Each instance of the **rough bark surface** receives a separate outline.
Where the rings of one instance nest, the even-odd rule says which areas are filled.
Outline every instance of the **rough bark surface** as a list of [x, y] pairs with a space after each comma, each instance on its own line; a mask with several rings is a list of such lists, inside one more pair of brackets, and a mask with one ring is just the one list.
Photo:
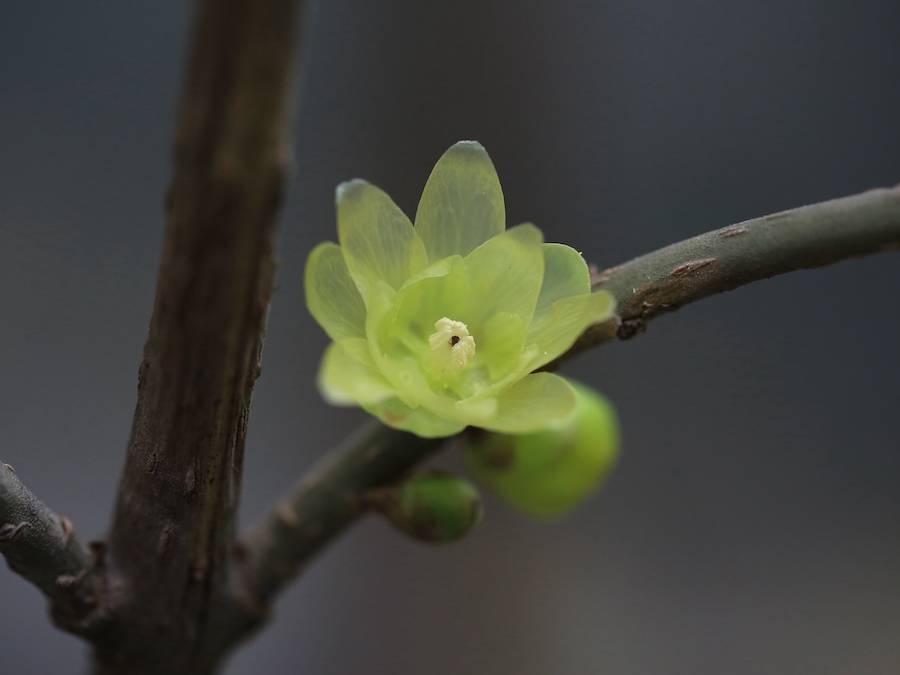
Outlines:
[[167, 199], [168, 217], [153, 314], [139, 374], [137, 405], [109, 543], [108, 567], [119, 591], [108, 600], [116, 628], [96, 649], [97, 672], [137, 675], [211, 672], [220, 651], [213, 614], [228, 597], [227, 561], [239, 496], [244, 443], [252, 389], [258, 374], [262, 336], [273, 282], [273, 233], [289, 157], [287, 128], [299, 4], [298, 0], [203, 0], [197, 5], [186, 80], [177, 118], [173, 180]]

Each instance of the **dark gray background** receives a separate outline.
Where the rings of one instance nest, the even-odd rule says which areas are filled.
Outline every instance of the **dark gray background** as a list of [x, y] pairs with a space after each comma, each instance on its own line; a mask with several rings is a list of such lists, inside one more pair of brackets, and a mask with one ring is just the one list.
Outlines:
[[[887, 254], [753, 285], [657, 320], [644, 337], [586, 354], [566, 368], [607, 393], [620, 409], [625, 437], [623, 461], [605, 491], [561, 524], [533, 524], [490, 500], [484, 526], [460, 545], [434, 550], [409, 542], [378, 522], [366, 522], [328, 551], [281, 600], [273, 625], [233, 659], [226, 673], [438, 675], [896, 674], [900, 669], [899, 254]], [[410, 213], [435, 158], [456, 139], [476, 138], [488, 148], [502, 177], [510, 222], [533, 220], [553, 239], [571, 243], [600, 265], [613, 264], [674, 240], [757, 215], [900, 181], [900, 10], [896, 0], [867, 1], [381, 2], [321, 2], [307, 25], [297, 136], [297, 166], [281, 228], [279, 277], [247, 450], [243, 521], [251, 521], [317, 457], [363, 419], [361, 413], [327, 407], [314, 389], [313, 374], [326, 339], [303, 307], [300, 278], [308, 249], [334, 234], [333, 186], [360, 175], [385, 188]], [[0, 24], [0, 456], [86, 536], [99, 536], [106, 527], [128, 432], [159, 250], [173, 111], [188, 15], [181, 3], [5, 0]], [[84, 649], [79, 641], [49, 628], [39, 593], [0, 568], [0, 673], [80, 673]]]

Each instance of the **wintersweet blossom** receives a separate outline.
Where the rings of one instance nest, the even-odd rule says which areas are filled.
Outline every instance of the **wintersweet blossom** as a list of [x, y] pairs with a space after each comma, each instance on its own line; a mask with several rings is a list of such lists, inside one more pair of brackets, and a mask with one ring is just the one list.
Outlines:
[[413, 224], [384, 191], [360, 179], [341, 184], [336, 190], [338, 243], [320, 243], [308, 257], [305, 275], [306, 300], [311, 313], [332, 340], [320, 365], [319, 386], [326, 399], [335, 404], [359, 405], [389, 425], [426, 437], [450, 436], [469, 425], [506, 433], [532, 432], [563, 421], [573, 413], [577, 402], [571, 386], [563, 377], [547, 372], [534, 372], [567, 350], [586, 327], [610, 317], [615, 304], [608, 292], [591, 292], [588, 267], [580, 254], [568, 245], [544, 242], [541, 230], [527, 223], [506, 230], [504, 201], [497, 172], [482, 145], [466, 140], [451, 147], [437, 162], [424, 188]]

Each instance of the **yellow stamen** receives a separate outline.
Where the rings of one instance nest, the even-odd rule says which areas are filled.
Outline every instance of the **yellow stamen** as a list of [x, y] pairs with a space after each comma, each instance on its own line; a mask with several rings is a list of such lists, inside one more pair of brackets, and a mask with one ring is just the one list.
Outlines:
[[451, 366], [455, 369], [463, 369], [475, 355], [476, 349], [474, 337], [470, 335], [466, 324], [451, 319], [446, 316], [435, 322], [435, 332], [429, 336], [429, 345], [432, 351], [439, 352], [446, 352]]

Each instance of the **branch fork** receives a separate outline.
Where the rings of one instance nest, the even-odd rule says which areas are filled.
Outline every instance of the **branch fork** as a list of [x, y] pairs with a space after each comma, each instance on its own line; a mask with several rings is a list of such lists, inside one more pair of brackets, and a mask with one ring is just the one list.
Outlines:
[[[94, 643], [96, 675], [211, 675], [232, 648], [264, 624], [276, 597], [324, 547], [368, 511], [367, 494], [397, 480], [453, 440], [419, 438], [372, 422], [341, 447], [327, 454], [259, 524], [236, 537], [234, 521], [240, 489], [245, 434], [274, 276], [272, 240], [289, 154], [288, 121], [301, 0], [198, 0], [189, 62], [177, 123], [174, 178], [167, 200], [168, 220], [153, 315], [138, 380], [138, 400], [109, 544], [81, 545], [70, 522], [35, 497], [7, 464], [0, 463], [0, 550], [10, 567], [46, 594], [56, 624]], [[608, 290], [618, 301], [618, 316], [587, 330], [555, 364], [612, 339], [629, 339], [643, 332], [652, 318], [704, 297], [782, 273], [900, 247], [900, 186], [863, 193], [754, 219], [709, 232], [593, 274], [593, 287]]]

